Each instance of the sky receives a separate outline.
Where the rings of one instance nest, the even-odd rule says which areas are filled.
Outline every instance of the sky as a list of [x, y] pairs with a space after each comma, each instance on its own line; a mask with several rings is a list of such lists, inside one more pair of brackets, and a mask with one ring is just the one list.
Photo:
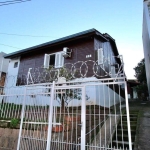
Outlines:
[[133, 69], [142, 58], [144, 58], [142, 40], [142, 27], [143, 5], [143, 0], [106, 0], [108, 1], [100, 0], [33, 0], [16, 4], [8, 5], [1, 5], [1, 3], [8, 0], [0, 0], [0, 51], [7, 53], [14, 52], [26, 48], [40, 44], [83, 31], [93, 28], [97, 30], [102, 33], [107, 33], [115, 39], [119, 53], [119, 54], [123, 56], [125, 67], [125, 72], [128, 79], [133, 79], [135, 73]]

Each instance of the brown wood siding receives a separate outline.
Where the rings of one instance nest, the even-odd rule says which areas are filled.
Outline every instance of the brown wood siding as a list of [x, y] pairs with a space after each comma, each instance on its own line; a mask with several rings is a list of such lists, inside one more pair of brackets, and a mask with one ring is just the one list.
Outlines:
[[[102, 42], [96, 38], [94, 38], [94, 43], [95, 55], [96, 57], [95, 58], [97, 61], [97, 51], [99, 48], [103, 48], [104, 56], [106, 59], [111, 58], [110, 61], [111, 59], [111, 64], [116, 64], [117, 62], [115, 57], [112, 56], [115, 56], [112, 45], [111, 44], [109, 41], [105, 42]], [[108, 72], [110, 71], [110, 67], [107, 60], [106, 62], [105, 60], [104, 67], [107, 73]], [[103, 74], [104, 75], [105, 75], [104, 71]]]
[[[92, 60], [96, 61], [97, 59], [97, 49], [99, 48], [103, 48], [104, 50], [104, 57], [106, 58], [113, 56], [114, 56], [113, 49], [113, 48], [109, 41], [107, 42], [105, 42], [99, 39], [92, 37], [88, 38], [86, 38], [70, 42], [65, 43], [67, 44], [56, 45], [58, 46], [49, 47], [38, 49], [38, 51], [33, 53], [29, 53], [21, 56], [19, 70], [18, 75], [21, 76], [23, 75], [26, 76], [29, 68], [35, 68], [42, 67], [44, 63], [44, 55], [45, 53], [49, 54], [59, 52], [63, 50], [63, 47], [67, 47], [71, 49], [72, 49], [72, 51], [71, 58], [65, 58], [64, 61], [65, 65], [67, 63], [73, 64], [77, 62], [78, 61], [83, 61]], [[93, 63], [91, 62], [87, 62], [88, 66], [88, 72], [87, 77], [92, 76], [93, 74]], [[100, 76], [104, 76], [105, 74], [105, 73], [101, 68], [99, 74]], [[84, 64], [82, 67], [82, 72], [84, 75], [86, 68], [86, 67]], [[108, 65], [106, 62], [105, 64], [105, 68], [108, 73], [109, 71]], [[79, 63], [74, 66], [78, 69], [81, 65], [81, 63]], [[117, 62], [115, 60], [115, 59], [112, 57], [112, 64]], [[87, 58], [86, 58], [86, 55], [90, 55], [93, 57]]]
[[[61, 45], [53, 47], [48, 47], [44, 49], [42, 49], [37, 52], [31, 53], [21, 56], [19, 70], [18, 75], [27, 75], [28, 69], [31, 68], [35, 68], [42, 67], [44, 62], [44, 54], [47, 53], [47, 54], [54, 53], [58, 52], [63, 50], [63, 47], [70, 47], [68, 48], [72, 49], [72, 53], [71, 58], [66, 58], [64, 59], [64, 63], [70, 63], [72, 64], [77, 62], [78, 61], [85, 61], [91, 59], [89, 60], [93, 60], [95, 59], [94, 46], [94, 42], [93, 38], [88, 39], [80, 40], [79, 40], [75, 42], [66, 43], [65, 45]], [[93, 56], [90, 58], [86, 58], [86, 55], [88, 55], [90, 54]], [[91, 69], [92, 69], [92, 67], [88, 68]], [[90, 69], [89, 72], [91, 72]]]
[[[107, 58], [105, 59], [112, 58], [111, 60], [111, 64], [116, 64], [117, 62], [117, 58], [113, 57], [114, 56], [115, 56], [112, 45], [111, 44], [108, 40], [108, 42], [102, 42], [96, 38], [94, 38], [94, 42], [95, 56], [96, 61], [97, 59], [97, 51], [99, 48], [103, 48], [104, 53], [104, 57]], [[121, 95], [121, 96], [125, 98], [125, 96], [124, 91], [119, 87], [120, 86], [116, 84], [114, 85], [109, 85], [109, 87], [117, 93]], [[108, 63], [106, 62], [104, 63], [104, 67], [106, 71], [107, 72], [111, 71], [110, 70], [110, 67]], [[99, 74], [103, 75], [104, 76], [106, 77], [104, 78], [109, 77], [111, 76], [105, 76], [107, 74], [101, 69]], [[116, 72], [118, 71], [116, 68]]]

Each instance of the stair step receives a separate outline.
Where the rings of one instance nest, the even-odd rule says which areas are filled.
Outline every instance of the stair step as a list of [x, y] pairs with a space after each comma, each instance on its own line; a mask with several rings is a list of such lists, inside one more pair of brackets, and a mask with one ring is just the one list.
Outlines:
[[[123, 134], [128, 134], [128, 130], [127, 129], [121, 130], [123, 129], [117, 129], [117, 134], [122, 134], [123, 131]], [[135, 134], [137, 132], [135, 130], [131, 130], [131, 134]]]
[[[137, 117], [130, 117], [130, 121], [137, 121]], [[122, 119], [123, 121], [127, 121], [127, 117], [123, 116]]]
[[[118, 124], [118, 126], [122, 126], [123, 128], [123, 126], [127, 127], [129, 125], [125, 124], [120, 125], [122, 124]], [[130, 126], [134, 126], [134, 127], [138, 125], [136, 124], [131, 124], [130, 122]]]
[[[131, 123], [135, 123], [136, 125], [137, 121], [130, 121], [130, 125]], [[126, 123], [127, 125], [127, 121], [122, 121], [122, 124]], [[121, 121], [120, 122], [121, 124]]]
[[[117, 129], [124, 129], [122, 130], [127, 129], [128, 129], [128, 125], [120, 125], [120, 123], [117, 127]], [[131, 130], [136, 130], [136, 125], [130, 125]]]
[[[119, 144], [122, 144], [129, 145], [129, 142], [122, 141], [118, 141], [114, 140], [112, 141]], [[131, 142], [132, 145], [135, 143]]]
[[[125, 142], [113, 140], [112, 147], [118, 148], [118, 150], [121, 148], [124, 148], [124, 150], [129, 149], [129, 142]], [[132, 149], [134, 147], [134, 143], [130, 143], [132, 144]]]
[[[113, 137], [114, 140], [125, 141], [129, 141], [128, 136], [128, 134], [122, 134], [124, 135], [120, 134], [114, 135], [114, 139]], [[131, 140], [134, 141], [135, 141], [135, 135], [131, 135]]]
[[[128, 134], [123, 134], [124, 137], [128, 137]], [[117, 134], [117, 136], [122, 137], [122, 134]], [[131, 135], [131, 137], [135, 137], [135, 135]]]
[[[128, 132], [127, 114], [125, 112], [122, 116], [122, 117], [117, 126], [117, 128], [113, 136], [112, 147], [115, 147], [114, 150], [118, 150], [123, 149], [125, 150], [129, 149], [129, 145]], [[136, 111], [130, 111], [129, 115], [130, 119], [130, 123], [131, 133], [132, 148], [134, 148], [135, 134], [136, 136], [137, 121], [139, 112], [138, 110]]]

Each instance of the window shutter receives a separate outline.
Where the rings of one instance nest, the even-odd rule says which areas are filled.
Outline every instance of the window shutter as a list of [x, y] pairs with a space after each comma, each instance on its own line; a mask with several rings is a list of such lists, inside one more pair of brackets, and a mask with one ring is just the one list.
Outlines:
[[55, 68], [62, 67], [64, 64], [64, 60], [63, 53], [56, 53], [55, 56]]
[[104, 58], [103, 53], [103, 49], [101, 48], [97, 50], [98, 60], [98, 65], [103, 64], [103, 56]]
[[51, 55], [45, 54], [44, 59], [44, 68], [49, 68], [50, 56]]
[[115, 67], [113, 66], [111, 66], [111, 77], [114, 78], [116, 73], [115, 71]]
[[60, 58], [59, 56], [60, 62], [59, 60], [60, 64], [60, 67], [63, 67], [64, 63], [64, 60], [63, 53], [60, 53]]
[[56, 53], [55, 56], [55, 68], [58, 68], [59, 66], [59, 53]]

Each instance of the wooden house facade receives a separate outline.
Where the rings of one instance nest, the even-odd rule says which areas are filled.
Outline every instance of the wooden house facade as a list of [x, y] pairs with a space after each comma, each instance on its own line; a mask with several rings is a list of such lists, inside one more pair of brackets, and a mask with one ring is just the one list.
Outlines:
[[[68, 63], [73, 64], [79, 61], [86, 61], [90, 60], [95, 61], [99, 61], [99, 59], [107, 58], [111, 58], [110, 63], [112, 66], [116, 64], [120, 65], [121, 63], [119, 58], [113, 56], [118, 56], [119, 54], [116, 46], [115, 41], [112, 37], [107, 34], [102, 34], [98, 31], [94, 29], [89, 30], [85, 31], [69, 36], [56, 40], [46, 43], [29, 48], [9, 54], [4, 57], [6, 58], [10, 58], [11, 60], [9, 67], [8, 74], [8, 76], [16, 76], [27, 75], [29, 68], [33, 68], [44, 67], [45, 55], [45, 54], [49, 55], [48, 62], [49, 65], [54, 65], [54, 67], [59, 68], [63, 66], [64, 64]], [[64, 58], [63, 55], [63, 48], [66, 47], [70, 49], [71, 51], [71, 57]], [[104, 62], [105, 71], [109, 73], [110, 69], [107, 61], [105, 64]], [[88, 73], [87, 77], [91, 75], [89, 74], [94, 71], [92, 70], [92, 66], [88, 66]], [[104, 72], [102, 70], [100, 76], [104, 76]]]

